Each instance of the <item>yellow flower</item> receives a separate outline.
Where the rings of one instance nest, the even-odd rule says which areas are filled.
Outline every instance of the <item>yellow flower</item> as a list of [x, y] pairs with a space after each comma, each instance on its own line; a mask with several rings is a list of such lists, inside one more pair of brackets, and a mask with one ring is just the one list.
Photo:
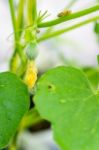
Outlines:
[[27, 69], [24, 79], [24, 81], [27, 85], [29, 89], [32, 89], [34, 86], [37, 79], [37, 68], [34, 62], [35, 61], [29, 60], [31, 61], [28, 61]]

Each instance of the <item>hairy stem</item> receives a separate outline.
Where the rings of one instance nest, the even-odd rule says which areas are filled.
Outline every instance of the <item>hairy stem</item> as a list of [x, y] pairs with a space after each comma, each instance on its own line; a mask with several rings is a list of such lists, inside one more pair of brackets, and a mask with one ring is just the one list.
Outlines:
[[97, 17], [94, 17], [90, 19], [88, 19], [79, 23], [74, 25], [67, 28], [56, 31], [53, 32], [38, 39], [38, 43], [39, 42], [50, 39], [51, 38], [58, 36], [62, 34], [70, 31], [77, 28], [85, 25], [90, 23], [99, 19], [99, 16], [95, 16]]
[[36, 22], [37, 16], [36, 4], [37, 6], [36, 1], [37, 0], [28, 0], [27, 3], [27, 8], [28, 6], [27, 10], [28, 8], [27, 12], [27, 16], [28, 26], [32, 25], [33, 23], [33, 26]]
[[[19, 3], [18, 8], [17, 12], [18, 10], [17, 17], [17, 30], [18, 30], [22, 29], [24, 17], [23, 12], [24, 14], [24, 10], [25, 0], [20, 0]], [[20, 35], [22, 31], [20, 31], [19, 37]]]
[[20, 132], [27, 128], [36, 124], [42, 121], [42, 120], [38, 112], [37, 112], [36, 108], [33, 108], [30, 110], [29, 111], [24, 117], [21, 122], [19, 129]]
[[16, 18], [15, 13], [14, 4], [13, 0], [9, 0], [9, 3], [11, 15], [12, 21], [14, 32], [15, 40], [17, 40], [16, 29], [17, 31], [16, 26]]
[[98, 4], [94, 6], [80, 11], [73, 13], [67, 16], [61, 17], [47, 22], [43, 22], [39, 24], [38, 23], [38, 28], [48, 27], [52, 26], [65, 22], [69, 20], [78, 18], [89, 14], [99, 10], [99, 4]]

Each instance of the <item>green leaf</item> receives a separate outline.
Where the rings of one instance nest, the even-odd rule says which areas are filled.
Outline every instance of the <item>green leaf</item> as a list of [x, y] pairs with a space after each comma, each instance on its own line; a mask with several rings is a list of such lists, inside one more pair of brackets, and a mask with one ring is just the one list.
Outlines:
[[83, 68], [83, 70], [91, 84], [95, 91], [98, 89], [99, 79], [99, 68], [97, 67], [92, 67], [94, 68], [90, 67], [88, 68]]
[[29, 107], [29, 97], [27, 88], [17, 76], [11, 73], [7, 72], [3, 73], [0, 73], [0, 149], [6, 146], [14, 135], [22, 118], [27, 111]]
[[94, 93], [87, 78], [83, 72], [81, 70], [69, 67], [58, 67], [56, 68], [51, 70], [46, 73], [42, 76], [38, 82], [37, 89], [35, 97], [34, 96], [36, 106], [39, 112], [44, 119], [48, 120], [52, 123], [53, 133], [54, 131], [54, 136], [57, 142], [63, 150], [95, 150], [99, 149], [99, 94]]

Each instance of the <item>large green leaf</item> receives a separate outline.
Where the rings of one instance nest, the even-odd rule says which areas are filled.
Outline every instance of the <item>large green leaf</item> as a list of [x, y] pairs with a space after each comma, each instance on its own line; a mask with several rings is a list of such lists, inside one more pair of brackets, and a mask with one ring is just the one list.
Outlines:
[[23, 116], [27, 111], [29, 107], [29, 97], [27, 87], [23, 84], [21, 80], [17, 79], [19, 78], [14, 75], [14, 74], [7, 72], [4, 73], [0, 73], [0, 149], [6, 146], [9, 142], [12, 137], [15, 133], [21, 120]]
[[57, 142], [63, 150], [98, 150], [99, 148], [99, 94], [94, 93], [86, 77], [82, 71], [81, 70], [69, 67], [59, 67], [49, 71], [42, 76], [39, 81], [37, 87], [37, 89], [35, 97], [35, 102], [36, 106], [42, 117], [48, 120], [52, 123], [53, 133], [54, 131], [54, 136]]

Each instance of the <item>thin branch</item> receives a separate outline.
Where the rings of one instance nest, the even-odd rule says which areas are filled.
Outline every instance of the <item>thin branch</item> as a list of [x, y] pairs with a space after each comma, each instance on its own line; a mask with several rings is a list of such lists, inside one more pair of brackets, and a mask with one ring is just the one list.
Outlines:
[[16, 26], [16, 18], [15, 13], [14, 4], [13, 0], [9, 0], [10, 11], [11, 15], [12, 21], [14, 32], [15, 40], [17, 40], [16, 29], [17, 31]]
[[90, 23], [99, 19], [99, 16], [95, 16], [97, 17], [94, 17], [90, 19], [88, 19], [84, 21], [74, 25], [67, 28], [56, 31], [53, 32], [49, 34], [38, 39], [38, 42], [43, 42], [41, 41], [47, 40], [54, 37], [58, 36], [65, 33], [77, 28], [85, 25]]
[[69, 20], [75, 19], [89, 14], [99, 10], [99, 4], [98, 4], [94, 6], [80, 11], [73, 13], [67, 16], [61, 17], [47, 22], [43, 22], [39, 24], [38, 23], [38, 28], [48, 27], [52, 26], [65, 22]]

